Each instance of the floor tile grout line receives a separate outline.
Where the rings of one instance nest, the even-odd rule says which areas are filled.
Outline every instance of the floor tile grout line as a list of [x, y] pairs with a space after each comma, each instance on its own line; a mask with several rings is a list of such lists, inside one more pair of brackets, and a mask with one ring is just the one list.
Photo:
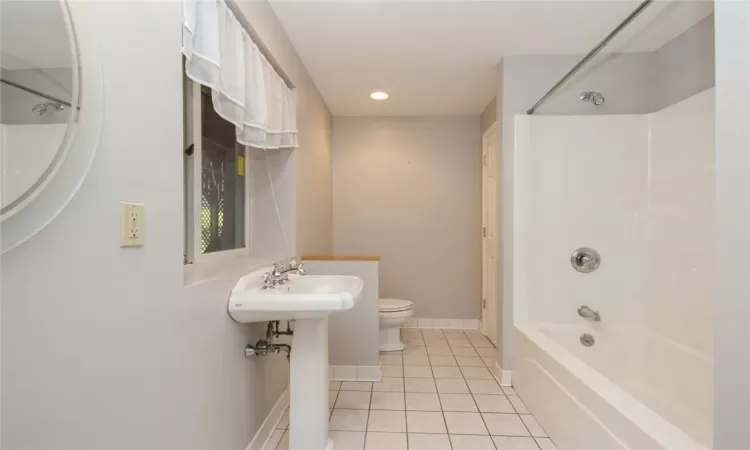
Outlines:
[[[516, 414], [523, 425], [531, 437], [537, 447], [539, 447], [539, 446], [528, 427], [521, 417], [521, 416], [514, 404], [509, 400], [505, 394], [505, 392], [499, 382], [493, 377], [493, 378], [496, 383], [500, 388], [501, 391], [511, 405], [511, 406], [516, 413]], [[492, 370], [486, 363], [482, 357], [482, 361], [489, 370]], [[477, 351], [477, 349], [474, 345], [474, 343], [470, 341], [470, 342], [475, 351]], [[473, 398], [474, 394], [472, 391], [472, 397], [476, 404], [476, 401], [474, 397]], [[483, 421], [484, 421], [484, 416], [481, 416]], [[494, 439], [493, 441], [493, 446], [494, 444]], [[485, 425], [486, 427], [486, 423], [485, 421]], [[489, 429], [488, 427], [488, 431], [489, 433]]]
[[368, 405], [366, 422], [365, 423], [365, 437], [363, 447], [363, 449], [367, 447], [367, 443], [369, 430], [369, 421], [371, 412], [372, 402], [372, 394], [374, 391], [374, 383], [372, 383], [370, 394], [370, 399]]
[[529, 434], [529, 435], [537, 446], [539, 447], [537, 441], [536, 443], [536, 439], [531, 432], [531, 431], [523, 419], [522, 419], [520, 414], [518, 414], [519, 418]]
[[497, 449], [497, 447], [494, 442], [494, 440], [487, 424], [482, 413], [474, 396], [474, 393], [470, 393], [471, 396], [477, 408], [478, 413], [486, 429], [487, 429], [488, 435], [490, 437], [490, 441], [495, 449]]
[[[367, 421], [365, 435], [370, 432], [369, 427], [369, 418], [373, 410], [372, 407], [372, 397], [375, 393], [374, 388], [374, 383], [372, 383], [370, 389], [370, 401], [368, 405], [368, 419]], [[446, 427], [446, 434], [449, 439], [451, 447], [452, 449], [452, 441], [450, 441], [450, 434], [447, 429], [447, 421], [445, 418], [445, 413], [440, 394], [436, 389], [435, 395], [437, 396], [440, 404], [440, 408], [443, 415], [444, 420]], [[402, 383], [405, 383], [406, 377], [404, 372], [405, 362], [403, 352], [400, 352], [401, 360], [401, 366], [402, 376], [396, 378], [401, 378]], [[429, 365], [424, 367], [429, 367], [433, 377], [429, 378], [425, 377], [425, 379], [432, 379], [436, 387], [436, 379], [434, 375], [434, 367], [428, 357]], [[457, 364], [457, 365], [453, 367], [457, 367], [461, 376], [465, 383], [467, 382], [467, 378], [463, 371], [463, 368]], [[343, 382], [338, 389], [338, 394], [343, 391]], [[469, 393], [472, 397], [472, 399], [476, 406], [476, 401], [473, 394], [470, 390]], [[407, 431], [406, 433], [407, 441], [408, 446], [408, 421], [406, 424]], [[455, 362], [455, 353], [451, 349], [451, 355]], [[470, 344], [476, 353], [476, 347], [474, 347], [474, 343], [470, 341]], [[406, 405], [404, 403], [404, 416], [407, 412], [406, 409]], [[404, 394], [404, 401], [406, 396], [405, 388], [402, 394]], [[507, 398], [503, 391], [500, 395]], [[484, 367], [489, 368], [483, 360]], [[398, 412], [398, 410], [391, 410], [395, 412]], [[400, 432], [393, 432], [397, 434], [400, 434]], [[488, 436], [490, 436], [489, 431], [488, 432]], [[424, 340], [424, 333], [423, 335], [422, 335]], [[442, 337], [445, 337], [444, 333]], [[416, 347], [420, 347], [418, 344]], [[439, 330], [442, 332], [444, 330]], [[520, 416], [517, 412], [516, 414]], [[481, 411], [480, 416], [481, 418]], [[486, 428], [486, 422], [485, 425]], [[494, 447], [494, 441], [493, 444]]]
[[[490, 436], [490, 440], [493, 446], [497, 449], [494, 440], [490, 431], [483, 414], [480, 409], [477, 402], [476, 403], [475, 393], [470, 389], [471, 396], [473, 401], [474, 401], [478, 411], [481, 419], [487, 430]], [[473, 342], [469, 339], [471, 345], [475, 352], [479, 355], [479, 353]], [[500, 385], [497, 383], [504, 398], [510, 403]], [[484, 359], [480, 355], [480, 358], [487, 369], [491, 371], [492, 369], [488, 367]], [[511, 407], [515, 410], [515, 409], [511, 403]], [[493, 380], [497, 382], [498, 381], [494, 379], [493, 375]], [[468, 339], [468, 334], [467, 337]], [[463, 370], [462, 373], [463, 375]], [[468, 386], [468, 381], [467, 384]], [[519, 418], [520, 420], [520, 415]]]
[[[464, 372], [461, 367], [460, 371], [464, 379], [464, 383], [466, 384], [467, 388], [477, 410], [477, 413], [481, 419], [491, 443], [496, 449], [496, 447], [490, 433], [486, 423], [477, 403], [475, 397], [474, 399], [474, 394], [471, 390], [468, 385], [468, 381]], [[474, 348], [474, 344], [469, 340], [472, 349], [476, 352], [476, 348]], [[464, 335], [468, 338], [468, 336], [464, 331]]]
[[[437, 397], [441, 415], [443, 418], [445, 429], [445, 433], [448, 439], [449, 445], [451, 450], [453, 450], [453, 445], [451, 441], [444, 410], [442, 405], [442, 401], [438, 392], [436, 379], [434, 377], [434, 373], [432, 369], [432, 362], [428, 355], [428, 359], [430, 371], [433, 375], [432, 380], [435, 387], [435, 394]], [[407, 449], [408, 447], [408, 419], [407, 421]], [[425, 347], [425, 351], [427, 354], [426, 345]], [[425, 338], [423, 333], [423, 339]]]
[[[508, 401], [515, 412], [510, 414], [516, 415], [521, 422], [523, 423], [525, 428], [529, 434], [529, 436], [539, 448], [538, 438], [532, 435], [530, 430], [521, 417], [521, 414], [516, 407], [510, 400], [508, 395], [504, 391], [497, 380], [493, 376], [492, 379], [500, 388], [500, 394], [486, 394], [489, 395], [496, 395], [502, 397]], [[452, 441], [450, 441], [450, 433], [448, 433], [447, 422], [445, 416], [445, 412], [440, 395], [440, 392], [437, 392], [437, 379], [434, 375], [434, 367], [431, 359], [428, 353], [428, 360], [430, 369], [432, 373], [432, 379], [436, 389], [435, 393], [437, 397], [446, 427], [446, 434], [448, 435], [451, 447], [452, 449]], [[456, 364], [455, 366], [448, 366], [458, 368], [459, 372], [463, 378], [464, 382], [468, 385], [468, 379], [465, 374], [462, 366], [457, 364], [456, 356], [454, 349], [450, 345], [444, 333], [445, 330], [439, 329], [434, 329], [440, 331], [444, 341], [448, 342], [448, 347], [451, 348], [451, 356]], [[468, 339], [470, 344], [476, 355], [475, 357], [478, 357], [482, 360], [483, 366], [486, 370], [489, 370], [491, 375], [493, 368], [488, 365], [483, 356], [479, 353], [478, 348], [464, 330], [463, 335]], [[481, 411], [479, 409], [475, 396], [476, 394], [469, 389], [469, 395], [471, 395], [472, 400], [477, 408], [478, 413], [480, 416], [491, 440], [493, 447], [496, 447], [485, 421]], [[401, 367], [403, 376], [401, 377], [404, 384], [407, 377], [405, 375], [405, 361], [403, 358], [403, 352], [401, 351], [402, 361]], [[426, 337], [423, 330], [419, 330], [422, 337], [422, 341], [426, 344], [423, 346], [416, 343], [413, 347], [424, 347], [427, 352]], [[404, 404], [404, 415], [409, 411], [406, 408], [406, 404]], [[407, 446], [408, 444], [408, 420], [406, 424], [407, 430]], [[404, 401], [406, 397], [406, 391], [404, 388]], [[547, 435], [547, 439], [554, 443]], [[433, 334], [430, 338], [436, 339]], [[425, 379], [430, 379], [425, 377], [419, 377]], [[533, 414], [528, 413], [532, 418]], [[501, 436], [510, 436], [508, 435], [498, 435]], [[485, 349], [490, 347], [481, 347]], [[493, 344], [492, 348], [496, 348]], [[463, 348], [470, 348], [468, 347], [460, 347]], [[468, 367], [475, 367], [473, 366], [465, 366]], [[414, 411], [420, 411], [419, 409]]]
[[[442, 400], [440, 396], [440, 392], [436, 392], [437, 398], [438, 398], [438, 402], [440, 406], [441, 414], [443, 418], [446, 431], [446, 435], [447, 435], [449, 440], [449, 444], [451, 448], [451, 450], [453, 450], [453, 446], [452, 441], [450, 438], [450, 434], [447, 423], [447, 418], [446, 420], [444, 408], [442, 404]], [[437, 384], [434, 379], [433, 381], [435, 382], [436, 390], [437, 391]]]
[[[524, 427], [532, 438], [532, 439], [537, 447], [539, 447], [529, 428], [528, 427], [521, 417], [521, 416], [517, 409], [509, 399], [507, 399], [507, 395], [506, 394], [506, 398], [515, 412]], [[496, 383], [500, 388], [501, 392], [505, 395], [505, 392], [499, 382], [493, 377], [493, 378]], [[482, 360], [486, 367], [486, 363], [483, 358]], [[472, 345], [474, 347], [474, 343], [470, 341]], [[475, 346], [474, 348], [475, 352], [477, 350]], [[493, 370], [488, 366], [487, 365], [488, 369]], [[484, 418], [482, 415], [482, 419], [484, 420]], [[494, 445], [494, 441], [493, 439], [493, 443]]]

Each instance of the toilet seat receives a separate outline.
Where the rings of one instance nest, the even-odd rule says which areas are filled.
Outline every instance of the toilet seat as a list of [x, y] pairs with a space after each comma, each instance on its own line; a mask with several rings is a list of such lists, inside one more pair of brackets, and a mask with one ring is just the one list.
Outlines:
[[379, 301], [379, 312], [384, 313], [389, 313], [407, 311], [413, 309], [413, 302], [405, 300], [398, 299], [380, 298]]

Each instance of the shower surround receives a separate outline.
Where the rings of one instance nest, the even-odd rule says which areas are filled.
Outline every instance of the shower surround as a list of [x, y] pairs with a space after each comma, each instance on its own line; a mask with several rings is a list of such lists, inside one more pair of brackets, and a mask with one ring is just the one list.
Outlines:
[[[561, 450], [658, 449], [710, 449], [713, 431], [713, 352], [715, 269], [714, 252], [714, 89], [710, 89], [649, 115], [553, 116], [516, 116], [514, 334], [513, 383]], [[590, 247], [601, 253], [601, 266], [592, 273], [579, 273], [570, 266], [570, 254], [579, 247]], [[583, 304], [601, 313], [601, 322], [588, 321], [576, 312]], [[581, 334], [591, 334], [596, 344], [585, 348], [580, 341]]]

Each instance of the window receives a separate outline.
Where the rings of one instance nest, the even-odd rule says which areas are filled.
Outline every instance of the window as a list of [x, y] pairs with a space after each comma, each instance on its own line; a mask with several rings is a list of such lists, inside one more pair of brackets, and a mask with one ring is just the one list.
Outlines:
[[245, 169], [244, 164], [245, 160], [244, 147], [235, 142], [234, 126], [220, 118], [212, 107], [210, 94], [202, 90], [202, 148], [201, 187], [202, 185], [200, 218], [201, 226], [201, 253], [207, 253], [245, 247]]
[[185, 155], [185, 209], [186, 213], [185, 242], [185, 261], [190, 263], [212, 254], [244, 251], [247, 246], [249, 184], [247, 178], [247, 149], [236, 142], [234, 126], [219, 116], [213, 108], [210, 90], [186, 79], [185, 125], [186, 143], [190, 142]]

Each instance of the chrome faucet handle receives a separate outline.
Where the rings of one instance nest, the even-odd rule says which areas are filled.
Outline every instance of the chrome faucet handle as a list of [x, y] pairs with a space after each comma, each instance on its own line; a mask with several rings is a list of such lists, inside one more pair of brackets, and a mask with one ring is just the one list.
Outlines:
[[305, 263], [299, 263], [295, 260], [294, 259], [289, 262], [289, 268], [290, 270], [295, 271], [300, 275], [305, 275], [306, 273], [303, 267]]
[[272, 272], [267, 272], [264, 277], [263, 281], [264, 289], [267, 289], [273, 286], [274, 281], [274, 277]]
[[275, 287], [279, 282], [282, 277], [284, 269], [284, 265], [279, 265], [275, 262], [271, 270], [265, 274], [264, 281], [264, 286], [267, 288]]

